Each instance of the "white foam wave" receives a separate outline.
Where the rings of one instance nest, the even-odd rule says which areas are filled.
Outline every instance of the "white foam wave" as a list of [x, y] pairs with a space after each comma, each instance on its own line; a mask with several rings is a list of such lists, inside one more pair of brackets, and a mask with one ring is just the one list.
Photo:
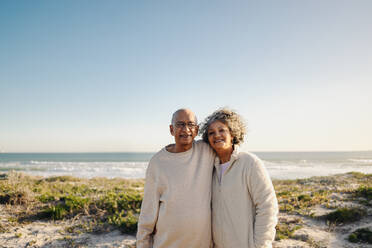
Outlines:
[[306, 164], [302, 161], [264, 161], [265, 166], [269, 173], [272, 178], [281, 179], [288, 179], [305, 178], [313, 176], [324, 176], [345, 173], [355, 171], [369, 174], [372, 173], [372, 164], [367, 164], [355, 163], [355, 161], [331, 162], [321, 161], [323, 162], [306, 161]]
[[372, 159], [355, 159], [351, 158], [353, 159], [348, 159], [348, 161], [360, 163], [372, 164]]
[[[9, 170], [23, 171], [30, 174], [45, 176], [73, 175], [72, 176], [89, 178], [94, 177], [104, 177], [111, 178], [115, 177], [130, 178], [144, 178], [148, 162], [94, 162], [47, 161], [42, 161], [32, 160], [34, 161], [22, 162], [13, 161], [11, 162], [0, 162], [0, 171], [11, 171]], [[364, 173], [372, 173], [372, 159], [358, 159], [355, 158], [336, 162], [336, 161], [292, 160], [276, 160], [264, 161], [265, 166], [272, 178], [285, 179], [304, 178], [314, 176], [324, 176], [334, 174], [344, 173], [352, 171], [356, 171]]]
[[55, 162], [51, 161], [31, 161], [27, 163], [20, 163], [16, 162], [8, 163], [0, 163], [0, 171], [11, 171], [9, 170], [23, 171], [33, 174], [46, 176], [57, 175], [70, 175], [80, 177], [106, 177], [111, 178], [115, 177], [132, 178], [144, 178], [146, 169], [148, 164], [147, 162], [65, 162], [59, 161]]

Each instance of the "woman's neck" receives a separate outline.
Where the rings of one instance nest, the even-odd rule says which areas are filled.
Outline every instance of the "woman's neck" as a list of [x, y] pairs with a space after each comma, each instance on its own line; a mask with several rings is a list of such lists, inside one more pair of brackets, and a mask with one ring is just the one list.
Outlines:
[[232, 147], [228, 149], [219, 150], [219, 151], [216, 150], [217, 155], [219, 158], [221, 164], [230, 161], [231, 155], [233, 151], [233, 147]]

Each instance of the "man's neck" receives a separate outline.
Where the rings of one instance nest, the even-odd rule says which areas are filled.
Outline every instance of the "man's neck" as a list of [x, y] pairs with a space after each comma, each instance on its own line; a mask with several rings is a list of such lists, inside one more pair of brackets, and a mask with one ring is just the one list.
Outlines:
[[193, 146], [192, 142], [191, 144], [184, 145], [180, 144], [172, 144], [166, 147], [167, 151], [173, 153], [178, 153], [187, 151], [192, 148], [192, 144]]

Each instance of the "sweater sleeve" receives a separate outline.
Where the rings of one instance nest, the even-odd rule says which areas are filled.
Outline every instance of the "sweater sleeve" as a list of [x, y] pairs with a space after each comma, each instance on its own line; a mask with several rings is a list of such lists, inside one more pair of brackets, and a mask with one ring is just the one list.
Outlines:
[[275, 227], [277, 223], [278, 205], [275, 192], [269, 175], [263, 164], [263, 162], [256, 157], [253, 164], [248, 177], [248, 182], [251, 195], [255, 208], [254, 238], [255, 246], [257, 248], [263, 248], [272, 247], [272, 243], [275, 237], [276, 232]]
[[159, 186], [158, 182], [156, 178], [154, 165], [150, 162], [146, 172], [146, 178], [144, 190], [144, 195], [141, 207], [141, 210], [138, 223], [137, 238], [137, 248], [151, 248], [153, 244], [153, 236], [155, 232], [156, 223], [158, 218], [159, 206], [160, 195]]

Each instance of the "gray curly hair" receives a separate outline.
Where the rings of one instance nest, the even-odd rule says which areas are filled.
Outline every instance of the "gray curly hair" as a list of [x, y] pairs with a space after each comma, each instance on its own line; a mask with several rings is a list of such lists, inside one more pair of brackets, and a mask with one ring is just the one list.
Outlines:
[[208, 129], [211, 124], [216, 121], [219, 121], [223, 123], [228, 126], [230, 133], [233, 138], [233, 143], [238, 145], [244, 142], [244, 137], [246, 133], [246, 126], [242, 117], [234, 111], [227, 108], [221, 108], [216, 111], [207, 117], [202, 124], [201, 128], [199, 129], [199, 133], [204, 141], [209, 144], [208, 137]]

